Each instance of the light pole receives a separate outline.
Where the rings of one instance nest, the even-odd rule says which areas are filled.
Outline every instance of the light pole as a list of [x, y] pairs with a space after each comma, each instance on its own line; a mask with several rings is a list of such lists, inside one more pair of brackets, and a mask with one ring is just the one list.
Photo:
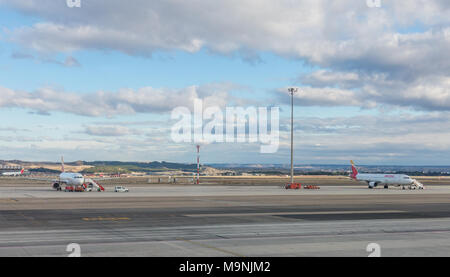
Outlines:
[[294, 182], [294, 159], [293, 155], [294, 139], [293, 131], [294, 127], [293, 121], [294, 111], [294, 94], [299, 90], [296, 88], [289, 88], [288, 90], [291, 96], [291, 184], [295, 183]]
[[197, 147], [197, 182], [196, 180], [197, 185], [199, 185], [200, 169], [200, 145], [195, 146]]

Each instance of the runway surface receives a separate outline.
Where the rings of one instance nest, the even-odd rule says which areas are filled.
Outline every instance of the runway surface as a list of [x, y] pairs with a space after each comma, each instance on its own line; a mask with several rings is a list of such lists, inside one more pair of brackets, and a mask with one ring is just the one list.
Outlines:
[[430, 187], [423, 191], [369, 189], [362, 187], [325, 187], [317, 191], [287, 191], [278, 187], [238, 187], [216, 186], [212, 187], [186, 186], [182, 187], [130, 187], [130, 194], [110, 193], [76, 193], [54, 192], [45, 187], [21, 188], [0, 188], [0, 256], [67, 256], [66, 246], [71, 243], [78, 243], [81, 247], [81, 256], [307, 256], [369, 256], [366, 248], [369, 243], [380, 244], [382, 256], [450, 256], [450, 187]]

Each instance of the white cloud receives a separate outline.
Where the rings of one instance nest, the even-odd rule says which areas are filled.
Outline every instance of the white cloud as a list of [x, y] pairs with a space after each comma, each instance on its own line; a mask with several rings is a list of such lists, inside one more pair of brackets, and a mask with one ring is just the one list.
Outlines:
[[[304, 60], [312, 66], [322, 68], [304, 80], [310, 93], [303, 98], [306, 104], [343, 104], [373, 107], [376, 100], [378, 104], [391, 104], [441, 110], [448, 110], [447, 85], [445, 79], [450, 73], [450, 7], [446, 0], [432, 0], [384, 1], [381, 8], [369, 8], [364, 0], [336, 1], [314, 0], [241, 0], [221, 1], [199, 0], [188, 1], [172, 0], [136, 0], [132, 3], [119, 0], [84, 0], [82, 9], [68, 9], [63, 2], [57, 3], [52, 0], [0, 0], [1, 4], [41, 19], [37, 24], [7, 30], [7, 38], [40, 53], [72, 53], [78, 50], [116, 50], [127, 54], [149, 56], [156, 51], [168, 51], [179, 50], [191, 52], [207, 49], [213, 52], [227, 54], [239, 52], [243, 58], [252, 57], [257, 60], [257, 53], [267, 51], [289, 58]], [[126, 92], [125, 105], [112, 109], [128, 112], [144, 109], [149, 106], [145, 97], [139, 97], [146, 92], [139, 91], [134, 93]], [[64, 65], [79, 65], [70, 56]], [[162, 104], [177, 100], [163, 96]], [[439, 84], [434, 83], [434, 79], [439, 79]], [[220, 101], [218, 96], [212, 101]], [[368, 86], [362, 83], [369, 80]], [[156, 98], [159, 93], [153, 92]]]
[[[359, 60], [369, 57], [381, 51], [381, 58], [386, 54], [400, 57], [395, 61], [404, 63], [404, 59], [421, 52], [402, 51], [403, 47], [415, 46], [441, 38], [439, 32], [422, 35], [406, 34], [399, 34], [396, 29], [403, 27], [407, 28], [421, 21], [427, 29], [439, 26], [448, 26], [450, 13], [447, 2], [437, 0], [433, 1], [413, 0], [384, 3], [381, 9], [368, 8], [365, 0], [340, 0], [336, 1], [316, 0], [283, 0], [279, 1], [265, 0], [241, 0], [221, 1], [199, 0], [188, 1], [172, 0], [157, 0], [153, 1], [135, 0], [132, 4], [119, 0], [85, 0], [81, 9], [69, 9], [62, 3], [57, 4], [52, 0], [24, 0], [6, 1], [2, 2], [20, 11], [41, 17], [44, 21], [31, 26], [22, 27], [10, 30], [10, 37], [16, 41], [40, 51], [49, 52], [70, 52], [82, 49], [111, 49], [134, 55], [150, 55], [157, 50], [179, 50], [195, 52], [204, 47], [216, 52], [225, 53], [242, 50], [259, 51], [270, 51], [282, 55], [305, 59], [313, 63], [328, 65], [347, 59]], [[430, 48], [425, 52], [420, 55], [428, 57]], [[391, 58], [387, 56], [381, 62], [385, 62]]]
[[[318, 71], [302, 77], [299, 79], [305, 86], [300, 86], [299, 91], [296, 95], [297, 100], [295, 104], [303, 106], [349, 106], [365, 108], [373, 108], [387, 106], [413, 108], [418, 110], [435, 111], [450, 111], [450, 77], [441, 74], [434, 76], [425, 76], [406, 81], [394, 79], [387, 74], [363, 74], [347, 72], [332, 72]], [[287, 88], [277, 90], [285, 103], [289, 99], [285, 96], [288, 94]]]
[[78, 67], [82, 65], [78, 62], [78, 60], [73, 57], [69, 56], [65, 59], [64, 64], [64, 66], [69, 67]]
[[119, 136], [124, 136], [138, 134], [140, 133], [137, 130], [131, 129], [125, 126], [115, 125], [110, 125], [108, 126], [86, 126], [85, 130], [84, 132], [89, 135], [98, 136], [114, 137]]
[[64, 61], [60, 61], [51, 57], [41, 56], [35, 57], [34, 55], [26, 53], [15, 52], [11, 54], [11, 58], [18, 60], [33, 60], [38, 62], [55, 64], [67, 67], [77, 67], [81, 66], [77, 59], [71, 56], [67, 56], [65, 60]]
[[244, 100], [232, 97], [228, 92], [235, 87], [231, 84], [211, 84], [203, 86], [192, 86], [182, 89], [177, 90], [173, 89], [145, 87], [137, 90], [129, 89], [121, 89], [116, 92], [110, 92], [100, 91], [93, 93], [79, 93], [67, 92], [50, 88], [43, 88], [32, 92], [18, 91], [6, 88], [0, 87], [0, 108], [8, 108], [12, 107], [28, 109], [41, 113], [46, 113], [57, 111], [86, 116], [102, 116], [127, 115], [139, 113], [163, 113], [168, 112], [177, 107], [182, 106], [190, 108], [192, 111], [193, 100], [197, 98], [202, 98], [204, 102], [204, 106], [216, 106], [223, 107], [228, 104], [233, 103], [233, 99], [239, 102]]
[[[296, 101], [296, 105], [307, 106], [362, 106], [368, 103], [364, 103], [358, 98], [360, 98], [358, 94], [352, 91], [328, 87], [324, 88], [302, 87], [295, 94]], [[279, 89], [279, 93], [289, 95], [288, 88]], [[285, 102], [291, 98], [283, 96]]]

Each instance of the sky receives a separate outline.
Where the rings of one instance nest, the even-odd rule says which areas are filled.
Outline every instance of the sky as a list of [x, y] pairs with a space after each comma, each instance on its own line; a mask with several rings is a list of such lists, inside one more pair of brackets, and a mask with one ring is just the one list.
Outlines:
[[375, 0], [277, 0], [232, 0], [226, 1], [204, 0], [131, 0], [81, 0], [81, 7], [69, 8], [65, 0], [0, 0], [0, 160], [58, 161], [62, 154], [67, 161], [83, 160], [160, 161], [191, 163], [196, 162], [195, 143], [176, 143], [171, 137], [171, 128], [176, 123], [170, 115], [178, 107], [191, 107], [194, 99], [203, 99], [206, 106], [231, 107], [280, 107], [280, 147], [275, 153], [262, 154], [258, 143], [214, 143], [202, 145], [202, 163], [288, 164], [290, 160], [290, 99], [287, 88], [295, 86], [299, 89], [295, 96], [295, 164], [345, 164], [351, 159], [360, 164], [401, 165], [449, 165], [450, 157], [450, 2], [445, 0], [381, 0], [379, 5], [371, 5]]

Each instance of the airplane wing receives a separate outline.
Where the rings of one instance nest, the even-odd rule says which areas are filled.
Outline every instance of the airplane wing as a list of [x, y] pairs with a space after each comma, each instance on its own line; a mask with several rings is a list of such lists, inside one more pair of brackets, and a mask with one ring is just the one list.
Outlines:
[[95, 181], [110, 180], [116, 179], [120, 179], [120, 177], [108, 177], [104, 178], [100, 177], [96, 178], [88, 177], [84, 177], [87, 179], [91, 179]]
[[38, 181], [42, 181], [55, 182], [59, 181], [59, 179], [55, 177], [56, 178], [40, 178], [30, 177], [26, 177], [23, 179]]

